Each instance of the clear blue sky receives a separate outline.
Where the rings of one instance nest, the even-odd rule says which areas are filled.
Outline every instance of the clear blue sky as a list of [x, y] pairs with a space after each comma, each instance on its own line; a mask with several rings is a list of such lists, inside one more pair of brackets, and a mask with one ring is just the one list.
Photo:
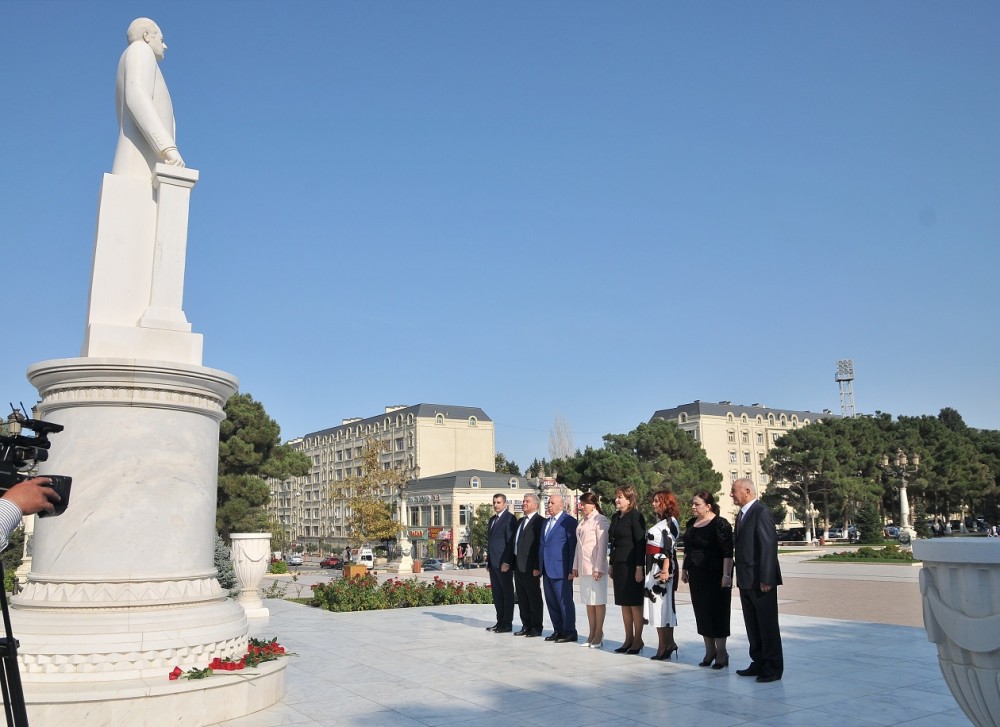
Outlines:
[[81, 345], [101, 174], [110, 170], [115, 145], [114, 76], [129, 21], [148, 14], [161, 25], [169, 48], [162, 67], [173, 97], [181, 154], [202, 176], [192, 198], [185, 300], [186, 316], [205, 338], [205, 365], [232, 372], [278, 421], [286, 439], [382, 410], [385, 404], [428, 402], [480, 406], [496, 421], [496, 447], [523, 466], [548, 452], [548, 431], [557, 412], [570, 421], [576, 445], [599, 444], [602, 433], [627, 431], [659, 409], [698, 399], [815, 410], [840, 408], [834, 373], [838, 358], [854, 358], [858, 410], [920, 415], [953, 406], [975, 427], [1000, 428], [997, 280], [1000, 225], [1000, 5], [996, 2], [492, 2], [265, 3], [21, 2], [0, 1], [0, 52], [4, 174], [0, 236], [7, 313], [0, 346], [0, 401], [35, 400], [23, 372], [33, 361], [76, 356]]

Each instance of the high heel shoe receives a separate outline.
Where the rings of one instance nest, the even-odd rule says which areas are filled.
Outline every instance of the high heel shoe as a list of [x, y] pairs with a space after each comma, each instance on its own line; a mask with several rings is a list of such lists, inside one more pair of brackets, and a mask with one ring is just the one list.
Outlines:
[[631, 648], [631, 643], [626, 643], [617, 649], [613, 649], [614, 653], [628, 653]]
[[728, 659], [724, 662], [716, 662], [712, 667], [713, 670], [720, 670], [728, 667]]
[[679, 659], [679, 649], [676, 644], [671, 648], [667, 648], [662, 657], [663, 660], [671, 660], [671, 654], [676, 653], [678, 654], [678, 661]]
[[708, 667], [712, 665], [716, 658], [716, 654], [711, 656], [706, 656], [705, 659], [698, 664], [699, 667]]
[[631, 648], [625, 651], [626, 654], [633, 655], [639, 655], [644, 647], [644, 644], [640, 644], [637, 648]]

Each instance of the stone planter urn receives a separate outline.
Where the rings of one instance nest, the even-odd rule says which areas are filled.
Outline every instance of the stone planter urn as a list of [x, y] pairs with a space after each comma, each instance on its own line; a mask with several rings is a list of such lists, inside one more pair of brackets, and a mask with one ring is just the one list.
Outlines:
[[264, 607], [259, 592], [260, 584], [269, 564], [271, 552], [270, 547], [271, 533], [231, 533], [231, 556], [240, 589], [240, 594], [237, 600], [245, 611], [248, 618], [268, 618], [269, 610]]
[[993, 539], [942, 539], [914, 540], [912, 553], [924, 563], [919, 575], [925, 626], [929, 639], [937, 645], [939, 664], [949, 689], [964, 712], [977, 727], [1000, 726], [1000, 541]]

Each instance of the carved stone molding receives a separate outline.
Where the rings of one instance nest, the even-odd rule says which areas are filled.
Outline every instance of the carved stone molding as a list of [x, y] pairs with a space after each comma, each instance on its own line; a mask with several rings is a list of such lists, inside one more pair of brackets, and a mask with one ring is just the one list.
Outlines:
[[125, 405], [129, 406], [138, 405], [202, 412], [221, 420], [223, 409], [223, 400], [219, 396], [202, 394], [165, 387], [125, 387], [66, 386], [47, 392], [42, 405], [47, 409], [55, 409], [70, 404], [75, 406], [86, 405]]
[[200, 604], [209, 601], [224, 599], [227, 595], [214, 577], [208, 577], [192, 579], [115, 582], [66, 582], [33, 580], [29, 574], [29, 582], [15, 599], [14, 608], [21, 609], [70, 608], [79, 609], [92, 608], [122, 610], [132, 608], [160, 607], [166, 605]]
[[232, 639], [161, 649], [150, 649], [139, 651], [92, 651], [88, 653], [19, 653], [22, 672], [29, 682], [32, 675], [51, 674], [100, 674], [105, 678], [111, 673], [118, 673], [133, 678], [144, 672], [151, 670], [164, 675], [176, 665], [184, 669], [195, 666], [203, 667], [215, 657], [238, 657], [246, 652], [248, 637], [244, 635]]

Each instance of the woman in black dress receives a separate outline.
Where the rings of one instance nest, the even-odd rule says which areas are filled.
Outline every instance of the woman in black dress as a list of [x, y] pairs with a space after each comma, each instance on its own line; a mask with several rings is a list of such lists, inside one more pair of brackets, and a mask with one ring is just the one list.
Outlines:
[[618, 510], [611, 518], [609, 533], [610, 555], [610, 572], [614, 585], [614, 602], [621, 607], [625, 633], [624, 643], [615, 653], [639, 654], [643, 648], [642, 633], [643, 629], [645, 545], [646, 526], [643, 516], [636, 508], [637, 494], [635, 488], [629, 485], [617, 488], [615, 492], [615, 503]]
[[730, 633], [730, 621], [733, 563], [733, 531], [728, 521], [719, 515], [719, 507], [711, 493], [702, 490], [692, 498], [692, 519], [688, 521], [684, 539], [684, 556], [682, 581], [689, 584], [698, 633], [704, 638], [705, 656], [699, 666], [721, 669], [727, 667], [729, 658], [725, 643]]

